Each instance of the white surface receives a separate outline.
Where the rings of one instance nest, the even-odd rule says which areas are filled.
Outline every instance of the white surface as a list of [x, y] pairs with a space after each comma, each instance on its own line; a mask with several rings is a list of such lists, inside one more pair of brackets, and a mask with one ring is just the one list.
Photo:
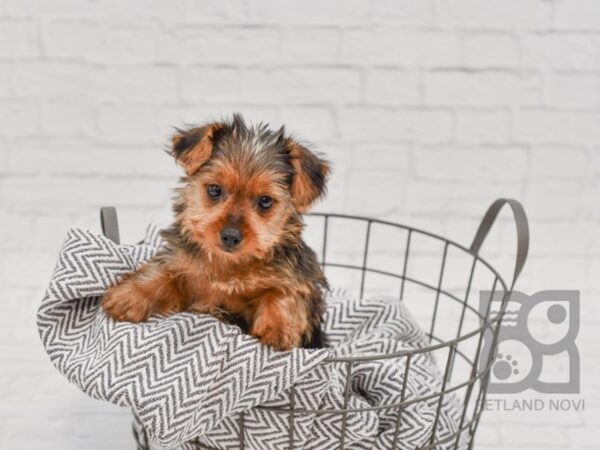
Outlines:
[[[329, 155], [335, 166], [329, 197], [318, 209], [362, 214], [403, 221], [469, 244], [484, 209], [497, 196], [512, 196], [522, 200], [530, 216], [532, 239], [530, 259], [518, 288], [527, 292], [556, 288], [582, 290], [582, 323], [579, 339], [585, 412], [494, 412], [483, 417], [478, 449], [598, 448], [597, 431], [600, 426], [599, 284], [600, 164], [600, 4], [594, 0], [414, 0], [262, 1], [234, 0], [214, 2], [172, 1], [0, 0], [0, 361], [0, 449], [131, 449], [128, 412], [88, 399], [56, 373], [43, 352], [34, 326], [35, 312], [67, 227], [74, 224], [98, 229], [98, 207], [111, 203], [119, 208], [124, 241], [137, 239], [150, 219], [165, 224], [170, 220], [169, 199], [179, 171], [162, 150], [173, 127], [240, 111], [251, 119], [282, 123]], [[514, 241], [509, 215], [484, 249], [501, 270], [509, 273]]]

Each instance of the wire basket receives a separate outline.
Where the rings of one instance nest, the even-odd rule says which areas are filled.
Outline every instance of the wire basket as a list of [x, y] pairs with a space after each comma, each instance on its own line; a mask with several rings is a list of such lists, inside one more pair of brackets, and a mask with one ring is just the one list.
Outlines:
[[[289, 422], [289, 449], [293, 448], [295, 429], [294, 422], [298, 417], [308, 414], [337, 416], [341, 424], [340, 449], [347, 447], [345, 431], [349, 413], [388, 410], [397, 412], [392, 449], [399, 448], [397, 438], [402, 424], [403, 410], [414, 403], [437, 401], [437, 408], [427, 444], [418, 448], [473, 449], [475, 434], [484, 409], [491, 368], [495, 361], [498, 335], [508, 299], [527, 258], [529, 235], [527, 218], [521, 203], [511, 199], [498, 199], [488, 208], [469, 248], [440, 236], [415, 228], [391, 222], [349, 215], [315, 213], [307, 215], [306, 241], [316, 250], [331, 284], [348, 288], [361, 297], [378, 292], [392, 293], [407, 306], [429, 338], [429, 347], [388, 354], [368, 355], [329, 358], [323, 364], [342, 364], [347, 376], [343, 408], [310, 410], [295, 407], [295, 388], [290, 389], [289, 405], [282, 407], [257, 407], [278, 414], [285, 414]], [[411, 374], [411, 360], [421, 352], [432, 355], [442, 370], [441, 390], [423, 397], [406, 399], [403, 387], [399, 403], [354, 409], [349, 407], [353, 366], [359, 362], [385, 360], [393, 358], [404, 359], [404, 387]], [[510, 206], [516, 223], [517, 245], [515, 268], [511, 282], [507, 283], [494, 267], [479, 255], [480, 249], [500, 210], [506, 203]], [[436, 433], [444, 396], [454, 395], [459, 403], [459, 423], [455, 432], [439, 437]], [[106, 208], [101, 213], [103, 232], [118, 243], [118, 229], [114, 209]], [[139, 449], [149, 448], [144, 433], [134, 432]], [[240, 448], [244, 450], [244, 413], [240, 417]], [[211, 449], [197, 444], [194, 448]], [[498, 300], [493, 308], [494, 299]]]

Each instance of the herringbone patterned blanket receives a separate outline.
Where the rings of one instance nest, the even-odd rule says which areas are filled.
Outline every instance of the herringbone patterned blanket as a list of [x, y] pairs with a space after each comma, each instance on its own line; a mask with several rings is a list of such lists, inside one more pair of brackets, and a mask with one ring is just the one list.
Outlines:
[[[331, 348], [318, 350], [297, 349], [289, 352], [273, 351], [231, 325], [224, 324], [210, 316], [184, 313], [166, 317], [154, 317], [144, 324], [118, 323], [108, 318], [100, 307], [100, 298], [108, 286], [152, 256], [161, 245], [156, 227], [149, 227], [146, 239], [139, 245], [118, 245], [104, 237], [82, 229], [70, 229], [60, 252], [57, 265], [38, 313], [38, 327], [43, 344], [53, 363], [63, 375], [90, 396], [134, 409], [136, 430], [149, 448], [158, 449], [210, 447], [220, 449], [239, 449], [240, 414], [244, 419], [244, 443], [246, 449], [284, 449], [289, 447], [289, 415], [262, 409], [257, 406], [287, 406], [291, 385], [295, 385], [294, 407], [306, 410], [343, 409], [347, 376], [346, 365], [327, 361], [327, 357], [387, 353], [425, 346], [428, 340], [399, 301], [383, 297], [357, 301], [341, 290], [329, 293], [325, 325]], [[376, 408], [400, 402], [402, 390], [407, 401], [440, 391], [442, 380], [435, 362], [426, 352], [412, 356], [408, 378], [404, 380], [406, 357], [353, 363], [349, 387], [351, 394], [348, 406], [362, 410], [346, 414], [345, 425], [341, 414], [295, 414], [294, 421], [293, 447], [299, 449], [338, 449], [345, 429], [344, 447], [354, 449], [391, 448], [395, 438], [398, 449], [416, 448], [428, 443], [435, 424], [439, 398], [409, 404], [402, 412], [397, 433], [398, 408]], [[443, 397], [435, 431], [438, 439], [456, 431], [459, 422], [457, 400], [452, 394]]]

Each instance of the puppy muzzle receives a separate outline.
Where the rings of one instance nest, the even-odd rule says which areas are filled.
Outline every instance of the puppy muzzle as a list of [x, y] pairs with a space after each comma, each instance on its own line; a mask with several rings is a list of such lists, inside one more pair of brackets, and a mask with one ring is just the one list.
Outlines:
[[238, 248], [241, 243], [243, 238], [242, 233], [238, 229], [234, 228], [224, 228], [220, 234], [222, 249], [228, 252], [233, 252]]

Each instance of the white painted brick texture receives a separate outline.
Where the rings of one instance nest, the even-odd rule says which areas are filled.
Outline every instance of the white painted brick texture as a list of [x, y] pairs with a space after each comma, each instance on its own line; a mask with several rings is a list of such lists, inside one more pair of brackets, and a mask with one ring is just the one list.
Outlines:
[[[335, 168], [328, 198], [318, 209], [363, 214], [410, 223], [468, 244], [485, 207], [496, 197], [512, 196], [522, 200], [531, 218], [531, 256], [519, 287], [528, 292], [556, 288], [582, 290], [582, 319], [579, 343], [583, 370], [581, 395], [586, 401], [586, 412], [545, 413], [491, 412], [484, 416], [476, 449], [599, 449], [600, 301], [600, 235], [600, 2], [593, 0], [278, 0], [174, 1], [71, 0], [0, 0], [0, 449], [131, 449], [129, 411], [91, 400], [63, 379], [51, 366], [40, 345], [34, 323], [36, 310], [67, 226], [76, 225], [98, 229], [98, 207], [112, 203], [120, 209], [124, 241], [137, 239], [149, 220], [165, 224], [170, 220], [169, 200], [179, 172], [163, 150], [174, 127], [240, 112], [250, 118], [285, 125], [329, 156]], [[486, 249], [502, 271], [510, 271], [514, 230], [507, 213]]]

